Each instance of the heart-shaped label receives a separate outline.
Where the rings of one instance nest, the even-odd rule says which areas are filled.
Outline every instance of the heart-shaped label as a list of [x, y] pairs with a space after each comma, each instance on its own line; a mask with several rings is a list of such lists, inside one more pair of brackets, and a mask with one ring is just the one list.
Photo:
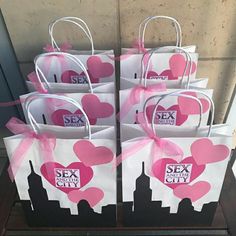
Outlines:
[[[200, 114], [200, 108], [198, 102], [190, 98], [183, 97], [179, 96], [178, 99], [178, 103], [181, 113], [185, 115], [189, 115]], [[202, 105], [202, 113], [206, 113], [209, 109], [210, 106], [208, 101], [207, 100], [203, 98], [199, 98], [200, 101]], [[184, 92], [180, 94], [184, 94], [192, 96], [196, 98], [197, 98], [197, 94], [194, 92]]]
[[[169, 60], [169, 66], [172, 73], [174, 77], [178, 77], [183, 75], [186, 64], [186, 61], [184, 55], [180, 54], [174, 54]], [[195, 62], [192, 62], [192, 66], [191, 73], [192, 75], [196, 70], [196, 66]], [[185, 75], [188, 75], [190, 71], [190, 64], [188, 64], [188, 66], [186, 70]]]
[[210, 190], [211, 189], [211, 185], [207, 182], [205, 181], [200, 181], [195, 183], [191, 186], [189, 185], [183, 185], [176, 187], [173, 191], [174, 195], [179, 198], [182, 199], [188, 198], [192, 201], [190, 202], [194, 202], [206, 195]]
[[[79, 84], [86, 84], [88, 83], [87, 78], [84, 72], [80, 73], [80, 74], [75, 71], [71, 70], [67, 70], [62, 73], [61, 78], [62, 83]], [[89, 75], [91, 83], [99, 83], [99, 79], [94, 77], [87, 71]]]
[[174, 77], [171, 71], [172, 70], [166, 70], [164, 71], [160, 74], [159, 74], [154, 71], [149, 71], [147, 74], [147, 79], [151, 79], [164, 80], [177, 80], [178, 78], [179, 77]]
[[186, 158], [180, 162], [178, 162], [170, 158], [166, 158], [160, 159], [155, 162], [152, 167], [152, 171], [155, 177], [158, 179], [167, 186], [173, 189], [181, 185], [185, 185], [192, 182], [195, 179], [205, 170], [205, 165], [197, 165], [193, 157], [188, 157]]
[[111, 76], [114, 72], [114, 68], [112, 64], [107, 62], [102, 62], [101, 58], [97, 56], [90, 56], [87, 61], [87, 67], [90, 74], [95, 78], [102, 78]]
[[230, 152], [229, 148], [225, 145], [220, 145], [222, 144], [216, 145], [214, 145], [210, 139], [206, 138], [202, 138], [195, 141], [191, 146], [191, 153], [194, 159], [198, 165], [203, 165], [216, 162], [222, 161], [226, 159], [229, 156]]
[[99, 165], [108, 163], [112, 161], [114, 156], [112, 151], [108, 148], [104, 146], [100, 146], [96, 147], [90, 141], [86, 140], [81, 140], [79, 141], [78, 141], [74, 144], [73, 149], [76, 155], [79, 159], [81, 161], [87, 166]]
[[[84, 116], [80, 110], [77, 110], [73, 113], [65, 109], [59, 109], [55, 111], [54, 111], [51, 116], [51, 121], [52, 119], [53, 124], [60, 126], [78, 127], [84, 126], [86, 125], [86, 121]], [[91, 125], [95, 125], [97, 121], [97, 119], [93, 118], [89, 118], [90, 124]]]
[[76, 162], [72, 163], [66, 167], [58, 163], [54, 162], [46, 162], [48, 163], [44, 163], [41, 167], [40, 170], [45, 179], [52, 185], [58, 189], [66, 193], [68, 193], [73, 190], [77, 190], [89, 183], [93, 176], [93, 171], [91, 167], [86, 166], [82, 163], [80, 162]]
[[[156, 124], [165, 125], [175, 125], [179, 126], [181, 125], [187, 120], [188, 116], [186, 115], [182, 115], [181, 113], [178, 105], [174, 105], [166, 109], [163, 107], [159, 105], [157, 108], [157, 113], [156, 111], [154, 123]], [[156, 105], [151, 105], [147, 107], [147, 112], [146, 112], [149, 122], [151, 122], [153, 113], [155, 106]]]
[[99, 118], [105, 118], [110, 116], [114, 113], [114, 109], [112, 105], [109, 103], [105, 102], [101, 102], [98, 97], [94, 94], [86, 94], [88, 95], [84, 95], [81, 100], [82, 105], [85, 112], [88, 116], [90, 118], [94, 118], [92, 119]]
[[78, 203], [82, 200], [86, 200], [89, 203], [90, 207], [94, 207], [96, 205], [102, 200], [104, 196], [104, 192], [100, 189], [95, 187], [90, 187], [83, 191], [81, 190], [74, 190], [68, 193], [68, 197], [71, 202]]

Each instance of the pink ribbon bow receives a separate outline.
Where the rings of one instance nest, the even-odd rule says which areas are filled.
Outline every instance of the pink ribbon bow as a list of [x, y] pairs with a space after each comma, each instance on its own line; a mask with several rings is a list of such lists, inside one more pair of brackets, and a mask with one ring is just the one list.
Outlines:
[[[66, 52], [72, 49], [72, 45], [70, 43], [66, 42], [65, 42], [61, 44], [60, 47], [60, 51], [65, 52]], [[46, 44], [45, 48], [44, 46], [43, 48], [45, 52], [52, 52], [59, 51], [50, 44]]]
[[130, 110], [133, 106], [140, 103], [140, 99], [143, 92], [146, 95], [144, 96], [148, 96], [148, 93], [155, 92], [161, 92], [166, 90], [166, 84], [163, 82], [160, 83], [151, 85], [146, 86], [146, 87], [142, 85], [138, 85], [131, 89], [131, 91], [128, 97], [125, 101], [121, 107], [120, 111], [117, 116], [117, 118], [121, 121]]
[[147, 137], [140, 138], [135, 144], [130, 146], [124, 150], [123, 149], [121, 155], [117, 157], [117, 161], [116, 164], [117, 166], [122, 162], [139, 151], [147, 145], [152, 142], [151, 153], [152, 163], [159, 159], [169, 157], [173, 158], [177, 160], [182, 160], [183, 156], [183, 152], [181, 148], [176, 144], [166, 139], [161, 138], [156, 135], [144, 118], [144, 114], [143, 113], [139, 113], [138, 117], [139, 123], [147, 135]]
[[[37, 134], [33, 131], [23, 122], [17, 118], [16, 117], [12, 117], [5, 126], [13, 133], [16, 134], [22, 134], [25, 136], [20, 142], [17, 147], [14, 151], [12, 155], [12, 157], [10, 161], [10, 165], [8, 169], [8, 172], [11, 180], [14, 181], [17, 172], [20, 168], [25, 155], [32, 145], [36, 138], [39, 142], [39, 147], [42, 154], [42, 158], [44, 158], [44, 162], [53, 162], [54, 159], [53, 154], [53, 150], [55, 146], [56, 142], [56, 138], [54, 135], [47, 133]], [[50, 173], [50, 170], [46, 170], [50, 177], [54, 173]]]

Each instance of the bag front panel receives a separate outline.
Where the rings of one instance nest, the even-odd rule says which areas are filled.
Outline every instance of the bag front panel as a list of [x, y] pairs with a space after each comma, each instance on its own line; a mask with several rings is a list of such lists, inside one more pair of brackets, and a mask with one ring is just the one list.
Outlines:
[[[213, 138], [168, 138], [168, 140], [178, 145], [182, 150], [184, 154], [182, 159], [178, 159], [164, 156], [163, 158], [156, 159], [151, 155], [152, 143], [149, 143], [122, 162], [122, 183], [124, 211], [124, 217], [127, 225], [155, 226], [172, 225], [195, 225], [201, 225], [210, 224], [214, 214], [222, 187], [227, 166], [230, 155], [231, 137], [215, 137]], [[140, 141], [129, 141], [122, 143], [122, 151], [131, 146]], [[217, 152], [221, 152], [221, 157], [217, 156]], [[196, 149], [202, 151], [196, 152]]]
[[[104, 139], [90, 140], [75, 140], [57, 139], [53, 153], [55, 160], [49, 162], [45, 160], [40, 149], [40, 144], [36, 139], [25, 155], [15, 177], [18, 193], [23, 205], [28, 206], [27, 211], [34, 216], [34, 223], [38, 225], [40, 217], [46, 217], [41, 225], [72, 226], [84, 226], [89, 225], [94, 226], [115, 225], [116, 211], [116, 172], [113, 168], [115, 161], [116, 150], [114, 141]], [[12, 138], [5, 138], [5, 143], [11, 163], [13, 153], [22, 140], [23, 135], [19, 135]]]
[[[155, 117], [155, 123], [161, 125], [186, 126], [197, 125], [199, 121], [200, 111], [199, 106], [197, 102], [190, 99], [181, 98], [179, 97], [169, 96], [164, 99], [159, 105]], [[146, 100], [150, 97], [159, 94], [161, 95], [173, 92], [179, 90], [168, 89], [163, 92], [155, 92], [143, 93], [140, 95], [140, 99], [139, 103], [133, 104], [130, 108], [128, 112], [122, 115], [121, 123], [133, 124], [138, 123], [137, 117], [138, 113], [143, 112], [143, 107]], [[208, 120], [210, 108], [210, 104], [202, 94], [196, 94], [192, 94], [200, 99], [203, 106], [202, 125], [206, 125]], [[132, 90], [126, 89], [128, 90], [120, 90], [120, 108], [121, 112], [126, 103], [130, 98]], [[151, 122], [154, 106], [158, 100], [157, 98], [150, 101], [147, 107], [147, 115], [149, 122]], [[212, 90], [203, 90], [208, 96], [212, 97]], [[186, 93], [188, 92], [186, 89]]]
[[[156, 53], [152, 55], [151, 64], [149, 71], [147, 79], [154, 79], [162, 81], [177, 80], [181, 78], [183, 74], [186, 63], [184, 54], [170, 53]], [[130, 78], [141, 78], [141, 71], [142, 65], [141, 63], [143, 54], [134, 54], [130, 53], [132, 54], [122, 55], [125, 57], [121, 61], [121, 77]], [[190, 75], [191, 79], [195, 79], [196, 75], [197, 66], [198, 58], [198, 53], [191, 53], [192, 63], [193, 61], [193, 67]]]

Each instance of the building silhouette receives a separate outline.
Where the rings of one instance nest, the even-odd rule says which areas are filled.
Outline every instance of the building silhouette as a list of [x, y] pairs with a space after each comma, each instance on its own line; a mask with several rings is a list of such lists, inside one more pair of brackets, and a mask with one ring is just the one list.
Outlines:
[[152, 201], [152, 191], [150, 187], [150, 178], [145, 174], [144, 161], [142, 164], [142, 172], [140, 176], [136, 179], [136, 188], [133, 194], [133, 202], [123, 202], [123, 222], [125, 226], [177, 226], [200, 226], [211, 225], [218, 203], [216, 202], [212, 202], [208, 204], [204, 204], [201, 212], [195, 211], [193, 206], [191, 200], [187, 198], [183, 199], [179, 204], [177, 213], [170, 213], [170, 207], [162, 207], [162, 201]]
[[94, 212], [93, 208], [91, 208], [89, 204], [86, 200], [82, 200], [77, 204], [78, 211], [78, 215], [71, 215], [69, 208], [61, 208], [59, 202], [55, 200], [48, 200], [48, 197], [46, 189], [44, 189], [41, 177], [35, 173], [31, 160], [30, 163], [31, 172], [28, 177], [28, 181], [29, 187], [28, 192], [31, 200], [22, 200], [21, 202], [29, 225], [32, 226], [70, 227], [97, 227], [116, 226], [116, 205], [111, 205], [103, 206], [101, 214]]

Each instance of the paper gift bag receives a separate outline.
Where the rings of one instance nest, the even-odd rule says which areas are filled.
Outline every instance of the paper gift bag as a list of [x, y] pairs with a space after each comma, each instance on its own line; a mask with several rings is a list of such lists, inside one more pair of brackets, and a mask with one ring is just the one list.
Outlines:
[[[126, 89], [138, 84], [140, 80], [141, 82], [143, 79], [145, 83], [150, 84], [165, 81], [167, 88], [177, 88], [193, 86], [196, 87], [201, 87], [205, 88], [207, 84], [208, 80], [207, 78], [197, 79], [191, 77], [190, 71], [195, 68], [192, 56], [186, 49], [175, 46], [166, 46], [164, 47], [151, 49], [140, 55], [140, 63], [138, 64], [140, 68], [140, 76], [135, 76], [135, 78], [131, 77], [121, 77], [120, 82], [120, 89]], [[179, 75], [180, 75], [178, 79], [167, 79], [168, 75], [164, 75], [160, 76], [156, 74], [156, 72], [151, 70], [152, 64], [152, 60], [154, 59], [155, 53], [164, 51], [168, 51], [166, 50], [173, 51], [173, 50], [178, 51], [179, 55], [184, 58], [182, 69], [178, 71]]]
[[[87, 92], [89, 87], [90, 91], [93, 88], [95, 92], [102, 93], [113, 93], [115, 89], [115, 85], [114, 82], [100, 83], [92, 83], [91, 77], [88, 72], [81, 60], [75, 56], [68, 53], [60, 52], [51, 52], [47, 53], [44, 53], [36, 57], [34, 61], [35, 65], [35, 72], [29, 73], [28, 77], [30, 81], [27, 81], [27, 85], [30, 92], [37, 90], [42, 87], [49, 90], [53, 93], [68, 93], [83, 92]], [[74, 80], [78, 80], [85, 81], [82, 83], [66, 83], [58, 83], [58, 80], [52, 81], [50, 79], [50, 72], [51, 68], [53, 73], [61, 73], [61, 71], [73, 66], [74, 70], [78, 72], [79, 74], [79, 70], [82, 77], [72, 76]], [[56, 61], [60, 62], [61, 66], [60, 67], [52, 66], [51, 67], [51, 63]], [[69, 74], [65, 73], [66, 77]], [[43, 63], [39, 62], [43, 60]]]
[[[122, 181], [123, 213], [124, 225], [129, 226], [196, 226], [211, 225], [218, 202], [229, 158], [232, 145], [232, 135], [228, 132], [226, 127], [212, 125], [213, 117], [209, 126], [197, 127], [192, 127], [160, 126], [153, 124], [150, 127], [147, 120], [139, 125], [122, 124], [123, 135], [122, 139], [122, 155], [119, 159], [122, 164]], [[214, 106], [212, 112], [214, 117]]]
[[[93, 83], [110, 82], [114, 82], [115, 78], [114, 54], [113, 50], [94, 50], [94, 44], [93, 39], [90, 31], [86, 23], [82, 19], [75, 17], [63, 17], [57, 19], [49, 24], [49, 33], [51, 41], [51, 46], [60, 52], [60, 49], [54, 37], [54, 32], [55, 26], [63, 22], [69, 23], [73, 25], [77, 26], [78, 29], [83, 31], [90, 42], [91, 46], [91, 50], [86, 51], [72, 50], [68, 50], [66, 51], [74, 55], [82, 61], [86, 68], [91, 78], [91, 82]], [[57, 82], [68, 83], [84, 83], [83, 76], [81, 73], [83, 71], [78, 71], [72, 66], [60, 72], [57, 70], [56, 74], [54, 67], [60, 67], [60, 63], [56, 60], [51, 62], [55, 64], [52, 64], [52, 71], [49, 71], [48, 77], [50, 81], [54, 81], [55, 76], [57, 78]], [[45, 64], [41, 60], [40, 65], [44, 66]]]
[[[121, 77], [130, 78], [138, 78], [142, 75], [139, 67], [137, 67], [137, 64], [140, 64], [142, 56], [147, 50], [144, 44], [144, 37], [146, 28], [149, 22], [155, 19], [167, 19], [174, 24], [176, 31], [176, 46], [181, 47], [182, 39], [181, 33], [182, 34], [180, 26], [178, 22], [174, 18], [165, 16], [156, 16], [145, 19], [140, 25], [139, 30], [138, 49], [123, 49], [121, 57]], [[148, 78], [154, 78], [160, 80], [178, 80], [182, 73], [184, 69], [185, 61], [184, 57], [176, 51], [172, 49], [173, 50], [167, 50], [157, 53], [153, 54], [152, 65], [149, 74]], [[191, 46], [187, 47], [182, 47], [190, 53], [193, 61], [193, 67], [190, 73], [193, 80], [196, 75], [196, 71], [198, 58], [198, 54], [194, 52], [195, 50], [195, 46]], [[141, 36], [141, 29], [143, 25], [143, 30]]]
[[[70, 102], [81, 110], [86, 120], [87, 127], [61, 127], [46, 125], [39, 125], [35, 120], [31, 112], [31, 105], [39, 98], [31, 97], [24, 103], [26, 108], [30, 125], [28, 126], [22, 122], [12, 119], [8, 126], [16, 135], [10, 137], [4, 138], [4, 140], [10, 163], [11, 176], [14, 177], [20, 199], [26, 214], [27, 220], [30, 226], [67, 227], [85, 227], [115, 226], [116, 222], [116, 172], [114, 166], [116, 151], [116, 144], [114, 127], [90, 126], [88, 118], [80, 105], [70, 98], [54, 95], [54, 99]], [[42, 98], [48, 98], [48, 95], [41, 95]]]
[[[183, 94], [194, 96], [194, 97], [199, 99], [202, 104], [203, 108], [203, 124], [207, 124], [209, 113], [209, 104], [205, 97], [205, 93], [208, 97], [212, 97], [213, 91], [212, 89], [185, 89], [187, 90], [179, 89], [166, 89], [166, 85], [163, 81], [162, 83], [150, 84], [143, 86], [141, 85], [134, 87], [131, 89], [120, 90], [120, 115], [119, 113], [120, 122], [123, 123], [133, 124], [137, 123], [137, 116], [143, 109], [146, 100], [155, 95], [157, 96], [154, 99], [150, 100], [149, 106], [149, 115], [152, 109], [157, 100], [163, 96], [177, 91]], [[176, 115], [170, 124], [168, 119], [166, 124], [186, 126], [190, 125], [198, 119], [199, 113], [199, 108], [197, 102], [190, 98], [179, 98], [171, 96], [167, 96], [164, 101], [160, 104], [159, 108], [160, 112], [174, 112]]]
[[[39, 99], [32, 104], [32, 113], [35, 119], [38, 123], [42, 123], [52, 125], [65, 126], [69, 126], [78, 127], [86, 125], [85, 118], [81, 111], [71, 104], [66, 102], [59, 102], [52, 97], [47, 99]], [[85, 110], [88, 117], [91, 125], [109, 125], [116, 126], [116, 113], [114, 94], [92, 93], [70, 93], [66, 94], [61, 94], [78, 102], [83, 108]], [[20, 99], [23, 104], [26, 99], [30, 96], [40, 97], [40, 94], [35, 92], [20, 96]], [[27, 111], [23, 105], [23, 109], [27, 122], [30, 122], [27, 118]]]

